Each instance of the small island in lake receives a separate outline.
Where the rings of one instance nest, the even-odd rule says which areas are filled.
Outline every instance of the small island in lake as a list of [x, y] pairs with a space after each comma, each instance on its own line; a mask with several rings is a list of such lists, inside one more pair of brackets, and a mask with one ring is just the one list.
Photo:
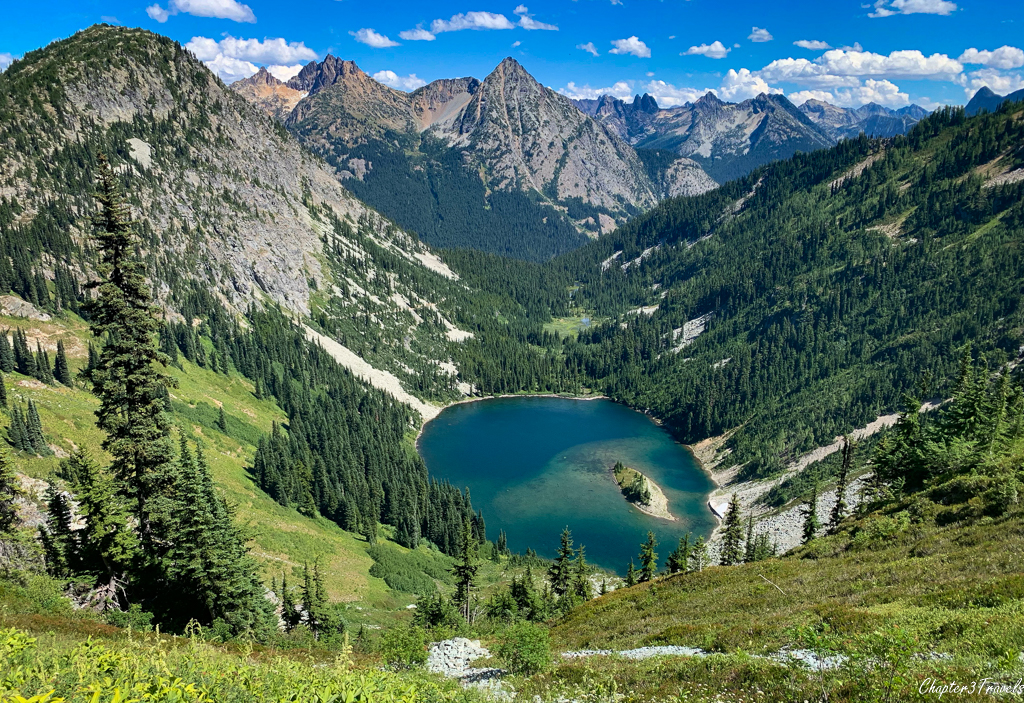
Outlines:
[[614, 478], [624, 497], [641, 511], [652, 516], [672, 521], [678, 519], [669, 512], [667, 498], [659, 486], [643, 474], [632, 468], [628, 467], [617, 461], [612, 470]]

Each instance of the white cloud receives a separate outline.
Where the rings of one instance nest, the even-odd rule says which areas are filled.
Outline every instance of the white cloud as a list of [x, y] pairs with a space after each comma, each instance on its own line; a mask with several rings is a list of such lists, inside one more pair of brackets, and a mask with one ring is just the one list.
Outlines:
[[1005, 74], [991, 68], [986, 68], [966, 74], [965, 93], [968, 97], [972, 97], [977, 90], [986, 86], [997, 94], [1004, 95], [1024, 88], [1024, 77], [1020, 74]]
[[984, 50], [979, 51], [975, 48], [968, 49], [958, 58], [959, 62], [967, 64], [980, 64], [991, 68], [1006, 69], [1018, 68], [1024, 65], [1024, 50], [1005, 45], [992, 51]]
[[278, 65], [270, 65], [266, 67], [268, 72], [270, 73], [279, 80], [286, 82], [300, 72], [304, 66], [302, 63], [290, 66]]
[[810, 90], [799, 91], [786, 95], [794, 104], [799, 105], [811, 99], [815, 99], [843, 107], [858, 107], [871, 102], [890, 107], [901, 107], [909, 104], [909, 95], [899, 91], [899, 87], [887, 80], [877, 81], [873, 79], [868, 79], [861, 85], [847, 89], [839, 89], [834, 91]]
[[773, 88], [761, 77], [745, 68], [741, 68], [738, 72], [731, 68], [724, 78], [718, 94], [721, 99], [729, 101], [740, 101], [755, 97], [762, 93], [783, 93], [781, 89]]
[[460, 13], [452, 16], [450, 20], [436, 19], [431, 24], [431, 34], [464, 30], [498, 30], [511, 29], [515, 27], [504, 15], [490, 12], [475, 12]]
[[4, 71], [7, 67], [11, 65], [16, 58], [10, 53], [4, 52], [0, 52], [0, 72]]
[[250, 77], [258, 71], [258, 68], [251, 62], [226, 56], [221, 53], [213, 59], [204, 62], [207, 67], [221, 78], [224, 82], [229, 84], [242, 79]]
[[613, 54], [630, 54], [642, 58], [650, 58], [651, 52], [644, 42], [640, 40], [637, 36], [632, 36], [626, 39], [618, 39], [611, 42], [614, 48], [609, 51]]
[[752, 32], [748, 37], [749, 40], [756, 43], [760, 43], [772, 41], [774, 37], [769, 33], [767, 29], [755, 27], [752, 27]]
[[238, 39], [229, 35], [220, 41], [204, 37], [194, 37], [184, 46], [202, 61], [213, 61], [218, 55], [263, 64], [273, 64], [282, 65], [318, 59], [317, 53], [300, 42], [287, 42], [284, 38], [265, 39], [261, 41], [257, 39]]
[[841, 50], [846, 51], [854, 51], [858, 52], [863, 51], [862, 45], [858, 42], [854, 42], [853, 46], [847, 46], [837, 47]]
[[394, 88], [405, 91], [411, 91], [426, 85], [426, 81], [419, 78], [414, 73], [407, 76], [401, 76], [390, 70], [382, 70], [373, 74], [373, 78], [379, 82]]
[[793, 42], [794, 45], [809, 50], [825, 50], [833, 48], [826, 42], [818, 40], [798, 40]]
[[593, 42], [587, 42], [589, 43], [577, 45], [576, 48], [587, 52], [591, 54], [596, 57], [600, 55]]
[[963, 65], [944, 54], [934, 54], [928, 57], [916, 50], [895, 51], [886, 56], [869, 52], [834, 49], [813, 60], [788, 58], [773, 61], [756, 73], [769, 82], [791, 82], [812, 87], [853, 87], [860, 84], [856, 78], [869, 77], [877, 79], [904, 78], [955, 81], [963, 70]]
[[559, 89], [559, 93], [573, 99], [597, 99], [604, 95], [610, 95], [616, 98], [624, 100], [630, 100], [633, 96], [633, 91], [630, 83], [623, 81], [618, 81], [613, 86], [602, 88], [592, 88], [588, 85], [578, 86], [573, 82], [569, 82], [565, 88]]
[[947, 16], [958, 9], [956, 3], [945, 0], [890, 0], [877, 0], [874, 4], [874, 11], [867, 15], [873, 18], [880, 18], [900, 14], [908, 15], [913, 14], [933, 14]]
[[528, 8], [524, 5], [519, 5], [513, 12], [520, 17], [519, 22], [519, 26], [527, 30], [539, 30], [558, 31], [558, 27], [554, 25], [548, 24], [534, 20], [532, 15], [528, 14]]
[[787, 98], [796, 105], [801, 105], [805, 102], [812, 99], [835, 104], [835, 97], [831, 92], [813, 89], [794, 92], [787, 95]]
[[167, 21], [170, 15], [170, 14], [167, 10], [156, 4], [155, 4], [146, 8], [147, 15], [159, 23], [163, 23]]
[[866, 79], [863, 86], [847, 90], [836, 91], [836, 102], [842, 106], [858, 106], [871, 102], [890, 107], [901, 107], [909, 104], [909, 95], [900, 91], [896, 85], [887, 80]]
[[517, 40], [512, 44], [512, 48], [516, 48], [520, 46], [522, 43], [521, 41]]
[[702, 44], [698, 46], [692, 46], [686, 51], [684, 55], [702, 55], [714, 59], [718, 59], [725, 58], [731, 49], [724, 46], [721, 42], [716, 40], [710, 45], [706, 44]]
[[399, 35], [403, 40], [412, 41], [433, 41], [437, 38], [433, 33], [420, 27], [414, 29], [401, 31]]
[[716, 92], [705, 89], [701, 90], [687, 87], [679, 88], [663, 80], [651, 81], [642, 89], [654, 97], [660, 107], [671, 107], [694, 102], [708, 92]]
[[235, 0], [169, 0], [168, 6], [164, 8], [157, 3], [146, 8], [147, 15], [158, 22], [165, 23], [170, 16], [182, 13], [202, 17], [229, 19], [238, 22], [256, 23], [256, 18], [251, 8]]
[[392, 40], [386, 36], [378, 33], [371, 28], [362, 28], [354, 32], [349, 32], [357, 42], [367, 45], [374, 48], [386, 48], [399, 46], [399, 43]]

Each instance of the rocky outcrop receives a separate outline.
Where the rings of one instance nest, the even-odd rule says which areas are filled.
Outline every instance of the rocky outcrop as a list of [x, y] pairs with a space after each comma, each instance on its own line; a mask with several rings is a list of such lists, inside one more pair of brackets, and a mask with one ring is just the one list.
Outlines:
[[306, 91], [298, 90], [287, 85], [268, 72], [265, 67], [261, 67], [257, 73], [250, 77], [231, 84], [231, 89], [248, 100], [267, 113], [279, 120], [283, 121], [292, 111], [301, 99], [307, 95]]
[[579, 111], [570, 100], [541, 85], [515, 59], [507, 58], [486, 78], [464, 108], [452, 120], [437, 124], [430, 131], [454, 148], [469, 150], [486, 171], [490, 187], [535, 190], [559, 200], [577, 197], [590, 204], [620, 211], [626, 203], [646, 209], [659, 199], [636, 153], [611, 131]]
[[408, 94], [381, 84], [360, 70], [353, 61], [345, 61], [329, 54], [322, 62], [309, 64], [287, 84], [292, 88], [308, 90], [308, 97], [299, 102], [286, 120], [286, 124], [300, 136], [304, 143], [315, 151], [327, 151], [339, 144], [349, 147], [377, 138], [385, 137], [388, 132], [406, 133], [416, 131]]

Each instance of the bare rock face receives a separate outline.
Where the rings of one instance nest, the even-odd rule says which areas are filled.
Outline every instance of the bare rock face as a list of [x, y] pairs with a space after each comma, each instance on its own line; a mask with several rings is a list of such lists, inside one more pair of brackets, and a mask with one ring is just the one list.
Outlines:
[[612, 132], [578, 110], [570, 100], [541, 85], [513, 59], [507, 57], [482, 83], [465, 107], [451, 121], [437, 124], [430, 130], [453, 147], [469, 150], [485, 169], [492, 187], [531, 189], [553, 195], [558, 200], [577, 196], [590, 204], [617, 210], [627, 203], [637, 207], [649, 207], [657, 201], [655, 190], [635, 152]]
[[338, 142], [350, 146], [384, 136], [388, 131], [407, 132], [414, 130], [414, 122], [407, 94], [379, 83], [359, 69], [355, 63], [328, 55], [323, 62], [308, 64], [288, 85], [299, 89], [308, 87], [309, 97], [299, 102], [286, 120], [286, 124], [300, 135], [304, 142], [314, 150], [321, 151]]
[[[332, 170], [309, 153], [273, 119], [219, 81], [205, 66], [171, 40], [137, 29], [95, 26], [20, 60], [17, 69], [0, 74], [0, 93], [32, 95], [43, 107], [35, 110], [31, 101], [5, 103], [16, 113], [0, 124], [0, 172], [14, 175], [0, 186], [0, 195], [19, 200], [25, 222], [36, 215], [54, 191], [73, 202], [78, 218], [70, 228], [73, 237], [82, 241], [91, 230], [93, 168], [76, 170], [74, 179], [55, 180], [37, 167], [73, 150], [84, 155], [107, 149], [114, 169], [130, 177], [132, 216], [152, 232], [153, 268], [199, 284], [236, 311], [271, 301], [295, 313], [308, 314], [311, 288], [332, 285], [322, 265], [324, 223], [312, 217], [311, 207], [324, 207], [352, 226], [359, 224], [382, 245], [413, 263], [427, 249], [412, 237], [388, 224], [343, 187]], [[247, 87], [279, 90], [282, 85], [271, 76], [259, 74]], [[170, 309], [170, 284], [157, 279], [154, 288]], [[355, 238], [344, 244], [354, 257], [367, 256]], [[32, 149], [22, 148], [26, 133], [31, 136]], [[344, 75], [347, 68], [341, 65], [332, 75]], [[52, 88], [49, 76], [60, 76]]]
[[706, 173], [696, 161], [683, 157], [674, 160], [665, 172], [659, 184], [663, 197], [695, 196], [717, 188], [719, 184]]
[[282, 121], [289, 115], [301, 99], [306, 96], [307, 92], [291, 88], [268, 72], [265, 67], [261, 67], [258, 72], [249, 78], [241, 80], [231, 84], [230, 88], [275, 118]]
[[410, 96], [412, 110], [416, 119], [417, 128], [422, 131], [437, 123], [446, 121], [454, 117], [469, 101], [479, 88], [481, 82], [471, 77], [454, 79], [443, 79], [435, 81], [413, 92]]

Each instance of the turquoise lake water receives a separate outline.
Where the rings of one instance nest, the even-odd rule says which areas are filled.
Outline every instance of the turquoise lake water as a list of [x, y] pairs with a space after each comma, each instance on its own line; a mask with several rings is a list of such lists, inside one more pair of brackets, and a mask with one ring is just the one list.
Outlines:
[[[432, 476], [470, 490], [474, 507], [483, 511], [490, 540], [496, 539], [500, 528], [506, 530], [510, 549], [523, 554], [529, 546], [543, 556], [554, 557], [562, 527], [569, 526], [577, 545], [585, 544], [589, 561], [623, 574], [631, 557], [635, 560], [648, 530], [653, 530], [659, 542], [660, 565], [686, 532], [708, 537], [715, 522], [706, 505], [706, 494], [714, 487], [688, 450], [644, 415], [610, 401], [527, 397], [492, 399], [449, 407], [427, 425], [419, 441], [420, 452]], [[674, 522], [645, 515], [624, 500], [610, 473], [616, 460], [641, 471], [661, 486], [667, 497]]]

